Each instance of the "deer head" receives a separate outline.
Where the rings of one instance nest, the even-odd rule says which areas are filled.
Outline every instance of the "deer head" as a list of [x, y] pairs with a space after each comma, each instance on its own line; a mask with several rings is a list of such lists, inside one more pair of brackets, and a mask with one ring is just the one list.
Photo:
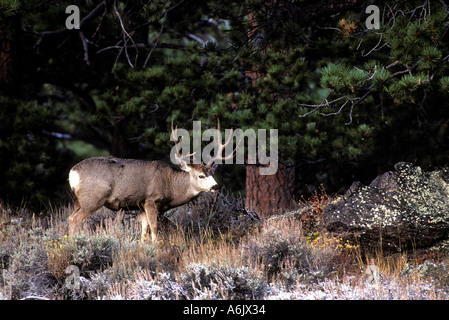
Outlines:
[[180, 141], [178, 141], [177, 126], [174, 130], [173, 125], [173, 121], [172, 119], [171, 130], [172, 136], [175, 144], [176, 150], [175, 159], [180, 169], [188, 173], [190, 177], [190, 183], [191, 187], [194, 191], [197, 194], [203, 191], [210, 191], [214, 192], [218, 185], [212, 175], [213, 175], [212, 165], [208, 166], [204, 166], [203, 164], [192, 164], [187, 162], [186, 159], [190, 159], [195, 153], [184, 155], [183, 156], [179, 146]]
[[[172, 119], [171, 130], [173, 141], [175, 142], [176, 152], [174, 156], [176, 162], [181, 169], [187, 172], [191, 175], [191, 181], [192, 185], [196, 186], [199, 191], [214, 191], [213, 188], [217, 185], [215, 180], [212, 176], [216, 168], [217, 164], [230, 159], [233, 158], [235, 152], [240, 142], [238, 142], [236, 148], [231, 153], [226, 156], [223, 156], [223, 152], [232, 139], [232, 130], [226, 142], [222, 145], [222, 138], [219, 118], [217, 118], [217, 136], [213, 138], [217, 144], [215, 155], [208, 160], [206, 164], [202, 163], [200, 164], [191, 164], [191, 157], [195, 155], [195, 152], [183, 156], [179, 146], [181, 138], [178, 142], [178, 136], [177, 127], [173, 129], [173, 121]], [[189, 162], [185, 160], [189, 158]]]

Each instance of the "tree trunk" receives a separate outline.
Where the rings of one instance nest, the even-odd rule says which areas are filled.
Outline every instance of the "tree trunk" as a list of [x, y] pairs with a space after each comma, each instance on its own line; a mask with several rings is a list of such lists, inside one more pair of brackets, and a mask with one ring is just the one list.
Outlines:
[[122, 120], [114, 124], [112, 135], [111, 148], [111, 155], [117, 157], [123, 158], [127, 158], [129, 154], [128, 142], [125, 136], [123, 124], [124, 120]]
[[[287, 211], [293, 207], [293, 199], [295, 172], [294, 167], [286, 167], [278, 162], [278, 169], [276, 173], [272, 175], [262, 175], [259, 173], [261, 166], [249, 165], [246, 166], [246, 197], [245, 206], [247, 210], [254, 211], [263, 217]], [[256, 82], [260, 75], [254, 70], [246, 72], [252, 80], [252, 85], [256, 87]], [[249, 20], [254, 21], [254, 15], [250, 12]], [[256, 27], [253, 32], [258, 32]]]
[[287, 211], [292, 208], [294, 203], [293, 200], [294, 184], [295, 172], [294, 167], [286, 167], [280, 164], [279, 163], [278, 171], [272, 175], [260, 175], [260, 166], [248, 165], [246, 168], [246, 209], [257, 212], [260, 216], [266, 216]]
[[132, 147], [130, 141], [128, 137], [127, 130], [128, 122], [126, 118], [122, 118], [114, 124], [112, 135], [111, 148], [111, 155], [116, 157], [123, 158], [135, 157], [136, 156], [133, 152]]
[[123, 158], [138, 158], [141, 156], [139, 150], [139, 144], [137, 140], [133, 142], [130, 138], [130, 129], [129, 131], [130, 124], [129, 119], [125, 117], [120, 116], [118, 122], [117, 120], [112, 128], [111, 136], [112, 134], [111, 147], [110, 152], [112, 156]]

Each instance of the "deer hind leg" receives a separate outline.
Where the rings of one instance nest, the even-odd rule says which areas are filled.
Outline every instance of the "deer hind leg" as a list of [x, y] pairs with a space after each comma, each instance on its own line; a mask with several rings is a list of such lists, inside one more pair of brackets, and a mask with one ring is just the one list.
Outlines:
[[79, 231], [81, 227], [82, 222], [103, 206], [103, 203], [93, 202], [80, 202], [77, 196], [75, 204], [75, 209], [69, 217], [69, 235], [73, 235]]
[[141, 240], [142, 242], [146, 241], [148, 235], [147, 231], [148, 227], [148, 225], [150, 226], [152, 242], [155, 244], [157, 243], [157, 223], [158, 209], [156, 205], [153, 201], [146, 201], [144, 205], [144, 215], [142, 218], [142, 229]]

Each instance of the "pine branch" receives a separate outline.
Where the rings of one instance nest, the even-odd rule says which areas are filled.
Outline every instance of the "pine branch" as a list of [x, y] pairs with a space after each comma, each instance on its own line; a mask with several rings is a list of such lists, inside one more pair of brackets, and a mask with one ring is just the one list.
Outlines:
[[[123, 32], [124, 49], [126, 57], [127, 57], [128, 64], [133, 68], [134, 68], [134, 66], [131, 62], [128, 54], [127, 39], [126, 41], [125, 35], [129, 38], [134, 45], [135, 45], [135, 43], [131, 36], [126, 30], [124, 26], [123, 21], [117, 9], [116, 2], [116, 0], [114, 2], [114, 10], [119, 20], [121, 28]], [[138, 50], [136, 50], [135, 64], [136, 63], [137, 63], [138, 54]], [[121, 54], [122, 50], [120, 53]]]
[[143, 67], [147, 67], [146, 66], [153, 52], [157, 46], [162, 35], [165, 27], [168, 10], [164, 13], [163, 19], [159, 33], [156, 40], [153, 45], [144, 63]]
[[[95, 18], [100, 14], [102, 10], [106, 8], [106, 3], [107, 2], [103, 1], [95, 7], [91, 12], [80, 21], [79, 30], [79, 36], [83, 46], [84, 56], [84, 60], [89, 66], [90, 64], [88, 49], [88, 41], [84, 35], [83, 30], [86, 24]], [[33, 32], [40, 37], [34, 46], [39, 51], [40, 46], [45, 38], [63, 35], [68, 34], [74, 31], [66, 28], [57, 30], [40, 32]]]
[[[167, 43], [158, 43], [157, 48], [171, 49], [179, 50], [183, 50], [187, 47], [184, 45], [175, 44]], [[116, 49], [123, 49], [123, 46], [116, 44], [118, 45], [110, 46], [106, 47], [96, 51], [96, 55], [106, 51]], [[136, 48], [134, 47], [141, 48], [149, 48], [150, 46], [143, 43], [135, 43], [137, 44], [128, 45], [128, 48]], [[121, 39], [119, 43], [123, 42], [122, 41]]]
[[[348, 102], [356, 99], [358, 98], [350, 98], [346, 96], [342, 96], [329, 102], [326, 97], [320, 104], [297, 104], [298, 106], [303, 107], [309, 107], [314, 108], [314, 109], [304, 114], [298, 116], [302, 118], [307, 116], [313, 113], [318, 111], [320, 108], [325, 107], [330, 107], [340, 101], [344, 99], [345, 99], [343, 106]], [[337, 114], [342, 110], [339, 110], [338, 113], [334, 113]], [[329, 114], [327, 115], [331, 115], [333, 114]]]
[[342, 96], [331, 101], [328, 101], [327, 98], [330, 94], [319, 104], [297, 104], [298, 106], [315, 108], [314, 109], [304, 114], [297, 116], [302, 118], [307, 116], [318, 111], [323, 107], [330, 107], [336, 105], [339, 101], [344, 100], [343, 104], [340, 107], [338, 111], [330, 113], [319, 113], [319, 115], [326, 116], [332, 116], [340, 114], [348, 102], [351, 102], [351, 106], [349, 116], [349, 122], [346, 123], [346, 125], [350, 125], [352, 122], [352, 117], [353, 109], [364, 101], [369, 95], [374, 88], [374, 84], [371, 84], [367, 89], [364, 95], [360, 97], [351, 98], [346, 96]]
[[82, 31], [80, 31], [79, 34], [81, 40], [83, 45], [84, 53], [84, 61], [88, 64], [86, 65], [90, 65], [90, 63], [88, 49], [88, 42]]
[[153, 52], [158, 45], [160, 39], [163, 33], [165, 27], [167, 16], [169, 12], [175, 9], [182, 4], [185, 0], [182, 0], [180, 1], [171, 7], [166, 10], [163, 15], [163, 20], [161, 26], [160, 31], [155, 42], [154, 43], [143, 65], [145, 68]]
[[390, 78], [407, 73], [412, 76], [411, 70], [412, 71], [420, 64], [421, 60], [420, 58], [415, 64], [410, 67], [406, 66], [406, 70], [399, 71], [394, 73], [390, 75]]
[[[44, 38], [49, 37], [65, 34], [71, 33], [73, 31], [72, 30], [65, 28], [61, 29], [51, 31], [37, 32], [33, 33], [40, 36], [39, 40], [36, 43], [34, 47], [39, 47], [42, 42]], [[106, 7], [105, 1], [104, 1], [99, 4], [86, 16], [80, 21], [80, 30], [82, 30], [86, 24], [99, 15], [102, 9]]]

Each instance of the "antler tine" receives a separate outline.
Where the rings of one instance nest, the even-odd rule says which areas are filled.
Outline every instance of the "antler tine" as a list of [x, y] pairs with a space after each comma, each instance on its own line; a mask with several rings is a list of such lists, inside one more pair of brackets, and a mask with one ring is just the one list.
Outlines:
[[240, 140], [237, 144], [236, 148], [228, 155], [224, 157], [223, 158], [222, 153], [227, 145], [232, 141], [233, 134], [233, 129], [231, 129], [231, 132], [227, 140], [226, 140], [224, 144], [221, 143], [221, 134], [220, 121], [218, 117], [217, 119], [217, 129], [218, 133], [217, 138], [218, 148], [216, 156], [210, 159], [207, 164], [206, 166], [210, 167], [217, 160], [225, 161], [230, 159], [233, 158], [235, 152], [236, 152], [237, 148], [240, 143]]
[[[236, 148], [228, 155], [224, 157], [221, 157], [221, 152], [220, 155], [220, 159], [224, 161], [228, 160], [229, 159], [233, 158], [235, 152], [236, 152], [238, 145], [239, 147], [240, 141], [238, 141]], [[223, 144], [221, 150], [222, 152], [229, 143], [232, 139], [233, 135], [232, 136], [233, 131], [231, 128], [231, 132], [227, 140], [224, 145]]]
[[221, 131], [220, 122], [219, 118], [217, 116], [217, 130], [221, 136]]
[[171, 128], [171, 132], [175, 145], [179, 162], [184, 161], [185, 158], [188, 158], [194, 155], [195, 155], [196, 152], [188, 154], [184, 156], [183, 156], [179, 146], [180, 141], [182, 140], [182, 135], [180, 140], [178, 140], [177, 129], [177, 125], [174, 130], [173, 127], [173, 120], [172, 118]]
[[175, 143], [178, 143], [177, 134], [177, 125], [175, 130], [174, 128], [173, 130], [173, 123], [174, 119], [172, 119], [171, 126], [171, 133]]
[[175, 130], [173, 127], [173, 123], [174, 119], [172, 119], [171, 126], [171, 133], [173, 140], [175, 144], [176, 149], [178, 156], [181, 156], [181, 153], [179, 147], [179, 143], [177, 133], [177, 125]]

